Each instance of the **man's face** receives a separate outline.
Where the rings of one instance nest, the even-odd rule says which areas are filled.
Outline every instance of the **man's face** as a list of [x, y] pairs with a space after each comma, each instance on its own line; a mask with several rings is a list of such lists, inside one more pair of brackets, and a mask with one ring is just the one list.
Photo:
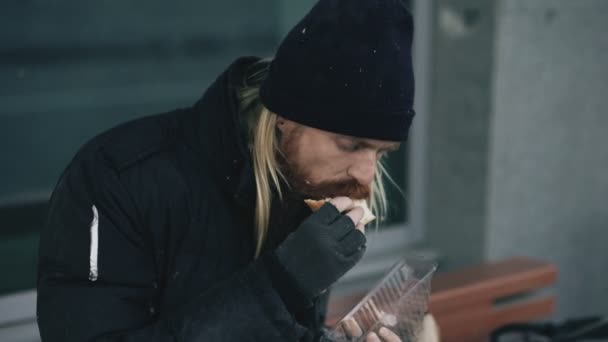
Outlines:
[[398, 150], [400, 142], [365, 139], [333, 133], [302, 125], [286, 119], [279, 117], [277, 126], [281, 133], [280, 148], [284, 155], [282, 162], [283, 171], [286, 175], [293, 189], [300, 193], [313, 198], [320, 199], [328, 197], [346, 196], [356, 199], [368, 198], [376, 170], [376, 164], [380, 157], [390, 151]]

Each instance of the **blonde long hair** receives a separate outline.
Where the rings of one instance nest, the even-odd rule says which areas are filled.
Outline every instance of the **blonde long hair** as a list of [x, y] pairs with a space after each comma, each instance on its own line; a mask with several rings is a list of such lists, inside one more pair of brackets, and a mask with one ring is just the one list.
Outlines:
[[[278, 195], [282, 200], [281, 178], [285, 181], [285, 177], [281, 172], [277, 159], [279, 151], [279, 143], [276, 132], [277, 114], [273, 113], [263, 106], [259, 98], [259, 89], [262, 82], [266, 77], [270, 60], [266, 58], [254, 64], [244, 78], [239, 94], [241, 117], [245, 120], [249, 135], [249, 148], [252, 155], [256, 187], [255, 229], [256, 237], [256, 249], [255, 256], [259, 257], [267, 235], [272, 199], [272, 187], [276, 189]], [[390, 183], [399, 188], [395, 181], [389, 175], [381, 158], [378, 163], [368, 202], [371, 210], [377, 218], [375, 222], [375, 228], [386, 218], [387, 206], [385, 187], [383, 180], [388, 179]]]

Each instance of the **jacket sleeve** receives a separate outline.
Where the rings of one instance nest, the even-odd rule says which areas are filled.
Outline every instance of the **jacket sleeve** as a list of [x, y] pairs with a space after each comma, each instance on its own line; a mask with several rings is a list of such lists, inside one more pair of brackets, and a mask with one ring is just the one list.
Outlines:
[[156, 312], [161, 293], [156, 281], [154, 254], [146, 233], [138, 222], [137, 211], [117, 174], [104, 160], [100, 153], [89, 153], [76, 158], [61, 177], [52, 196], [46, 226], [42, 233], [39, 254], [37, 316], [42, 342], [119, 341], [123, 342], [194, 341], [295, 341], [307, 330], [296, 322], [273, 287], [267, 271], [260, 261], [253, 262], [224, 281], [201, 292], [185, 305], [168, 312]]

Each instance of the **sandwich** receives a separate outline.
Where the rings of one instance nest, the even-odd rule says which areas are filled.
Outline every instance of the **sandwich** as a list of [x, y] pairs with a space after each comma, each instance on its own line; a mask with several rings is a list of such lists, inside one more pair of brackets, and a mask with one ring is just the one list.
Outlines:
[[[353, 200], [354, 206], [359, 206], [363, 208], [364, 212], [363, 218], [360, 220], [359, 224], [365, 225], [376, 219], [376, 218], [369, 208], [366, 200], [362, 199]], [[307, 199], [303, 201], [308, 205], [310, 209], [314, 212], [318, 210], [327, 202], [332, 199], [330, 198], [319, 200]]]

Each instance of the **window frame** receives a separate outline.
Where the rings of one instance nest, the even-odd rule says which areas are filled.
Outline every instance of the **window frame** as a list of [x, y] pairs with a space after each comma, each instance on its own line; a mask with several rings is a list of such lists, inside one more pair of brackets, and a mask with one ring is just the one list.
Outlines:
[[[416, 27], [413, 50], [414, 64], [416, 79], [416, 93], [415, 100], [417, 113], [410, 132], [408, 163], [410, 168], [408, 172], [409, 208], [403, 208], [409, 212], [407, 222], [388, 225], [377, 232], [368, 233], [369, 238], [368, 249], [364, 258], [358, 265], [346, 274], [334, 288], [334, 293], [339, 296], [347, 291], [378, 277], [394, 262], [405, 254], [406, 249], [424, 240], [425, 236], [425, 216], [426, 204], [428, 124], [429, 118], [428, 102], [429, 96], [431, 43], [432, 33], [432, 16], [433, 6], [431, 2], [423, 0], [411, 0]], [[37, 335], [35, 306], [36, 298], [35, 288], [16, 293], [0, 296], [0, 338], [6, 333], [10, 334], [10, 328], [23, 329]], [[27, 194], [24, 197], [40, 198], [46, 196], [51, 192]]]

